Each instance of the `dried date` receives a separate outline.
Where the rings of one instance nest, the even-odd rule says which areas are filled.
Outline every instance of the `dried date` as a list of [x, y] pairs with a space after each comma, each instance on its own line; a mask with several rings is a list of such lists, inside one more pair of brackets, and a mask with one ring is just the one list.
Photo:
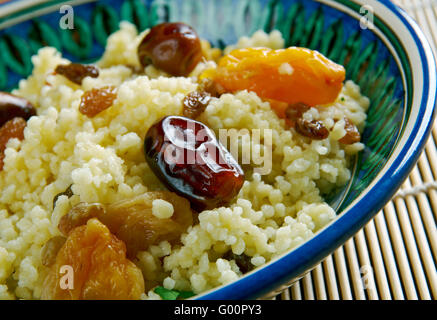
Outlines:
[[71, 63], [67, 65], [58, 65], [55, 70], [55, 73], [62, 75], [71, 81], [79, 85], [81, 85], [84, 78], [90, 76], [88, 77], [96, 78], [99, 76], [99, 72], [98, 68], [92, 65], [84, 65], [76, 63]]

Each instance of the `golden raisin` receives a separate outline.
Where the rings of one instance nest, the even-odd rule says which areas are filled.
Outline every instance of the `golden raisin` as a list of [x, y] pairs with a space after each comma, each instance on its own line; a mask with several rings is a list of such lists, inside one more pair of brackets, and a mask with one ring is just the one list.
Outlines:
[[314, 120], [312, 121], [306, 120], [302, 118], [299, 118], [296, 122], [296, 128], [295, 126], [296, 131], [302, 135], [310, 138], [314, 140], [323, 140], [329, 137], [329, 132], [327, 128], [319, 121]]
[[68, 196], [66, 197], [70, 198], [74, 195], [71, 187], [73, 186], [71, 184], [65, 191], [56, 195], [53, 200], [53, 209], [55, 208], [57, 200], [62, 196]]
[[0, 170], [2, 170], [4, 165], [3, 160], [5, 156], [4, 153], [7, 144], [10, 139], [16, 138], [20, 140], [24, 140], [24, 130], [26, 126], [26, 121], [22, 118], [17, 117], [10, 120], [3, 125], [0, 129]]
[[[138, 251], [146, 250], [150, 246], [165, 240], [172, 242], [178, 241], [180, 237], [193, 222], [193, 215], [188, 200], [168, 191], [160, 192], [149, 192], [131, 199], [128, 199], [105, 206], [100, 204], [79, 204], [71, 209], [69, 213], [62, 217], [58, 226], [61, 232], [66, 235], [75, 228], [86, 223], [87, 219], [97, 218], [111, 230], [111, 232], [126, 244], [129, 257], [134, 257]], [[152, 202], [157, 199], [161, 199], [170, 202], [174, 208], [174, 212], [171, 218], [161, 219], [152, 214]]]
[[361, 141], [361, 135], [358, 129], [348, 118], [344, 118], [345, 122], [345, 126], [346, 134], [343, 138], [339, 140], [340, 143], [348, 145], [356, 143]]
[[211, 99], [211, 95], [209, 93], [205, 92], [194, 91], [189, 94], [184, 98], [183, 103], [183, 115], [188, 118], [195, 119], [202, 114], [208, 105]]
[[89, 91], [87, 91], [82, 95], [81, 100], [79, 107], [79, 111], [83, 114], [91, 118], [96, 116], [96, 115], [112, 106], [116, 98], [117, 98], [116, 87], [110, 86], [106, 86], [98, 89], [95, 88]]
[[90, 65], [84, 65], [76, 63], [71, 63], [67, 65], [58, 65], [55, 70], [55, 73], [62, 75], [71, 81], [79, 85], [81, 85], [84, 78], [90, 76], [88, 77], [97, 78], [99, 75], [99, 71], [96, 66]]
[[42, 264], [47, 267], [52, 265], [56, 262], [56, 257], [59, 251], [64, 244], [66, 240], [66, 238], [62, 236], [56, 236], [47, 241], [45, 245], [43, 247], [41, 252], [41, 256]]
[[91, 219], [84, 225], [73, 230], [58, 253], [56, 259], [44, 281], [42, 299], [53, 300], [138, 300], [145, 289], [144, 279], [140, 269], [131, 261], [126, 258], [126, 248], [124, 243], [111, 234], [107, 227], [96, 219]]

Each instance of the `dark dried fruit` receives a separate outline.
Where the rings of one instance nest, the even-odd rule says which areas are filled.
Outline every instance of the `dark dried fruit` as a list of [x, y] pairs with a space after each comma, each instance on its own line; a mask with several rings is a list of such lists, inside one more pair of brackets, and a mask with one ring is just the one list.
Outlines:
[[66, 240], [66, 238], [62, 236], [57, 236], [52, 238], [48, 241], [46, 243], [43, 247], [41, 253], [41, 260], [43, 265], [48, 267], [54, 264], [56, 260], [56, 257], [59, 251], [64, 244]]
[[27, 100], [23, 98], [4, 92], [0, 92], [0, 128], [8, 121], [14, 118], [19, 117], [27, 120], [31, 117], [36, 115], [36, 111], [33, 105]]
[[228, 203], [237, 195], [244, 182], [244, 172], [230, 153], [217, 140], [214, 133], [202, 123], [184, 117], [170, 116], [161, 120], [150, 128], [145, 139], [144, 149], [147, 162], [159, 179], [171, 190], [189, 200], [193, 208], [199, 211], [214, 208]]
[[346, 135], [343, 138], [338, 141], [343, 144], [350, 145], [361, 141], [361, 135], [358, 129], [348, 118], [344, 118], [345, 124]]
[[237, 265], [242, 273], [244, 274], [254, 269], [255, 267], [251, 262], [251, 257], [250, 257], [245, 254], [237, 255], [232, 252], [232, 250], [229, 250], [223, 257], [223, 259], [229, 260], [234, 260]]
[[106, 227], [96, 219], [91, 219], [84, 225], [73, 230], [69, 235], [66, 241], [57, 254], [56, 259], [44, 281], [41, 297], [44, 300], [137, 300], [145, 290], [144, 280], [141, 270], [131, 261], [126, 258], [126, 247], [124, 243], [111, 234], [107, 227]]
[[10, 120], [3, 125], [0, 129], [0, 170], [2, 170], [4, 165], [3, 160], [5, 156], [4, 153], [7, 144], [10, 139], [16, 138], [20, 140], [24, 140], [24, 130], [27, 124], [26, 120], [22, 118], [17, 117]]
[[65, 191], [56, 195], [53, 200], [53, 209], [55, 208], [57, 200], [62, 196], [67, 196], [69, 198], [73, 196], [74, 195], [72, 189], [71, 190], [72, 185], [70, 185]]
[[183, 115], [188, 118], [195, 119], [202, 114], [208, 105], [211, 99], [211, 95], [209, 93], [205, 92], [194, 91], [186, 96], [183, 101]]
[[[181, 235], [193, 222], [193, 214], [191, 210], [189, 202], [185, 199], [167, 191], [160, 192], [149, 192], [131, 199], [125, 200], [108, 205], [80, 203], [72, 208], [66, 215], [62, 217], [58, 226], [59, 230], [66, 236], [77, 227], [86, 224], [89, 219], [96, 218], [108, 227], [115, 236], [126, 244], [128, 256], [135, 257], [138, 251], [146, 250], [151, 245], [158, 244], [162, 241], [176, 242], [179, 241]], [[163, 219], [154, 216], [152, 212], [153, 201], [157, 199], [161, 199], [169, 202], [173, 205], [174, 211], [173, 215], [169, 218]]]
[[137, 51], [140, 63], [145, 66], [152, 64], [158, 68], [174, 76], [187, 76], [196, 66], [202, 60], [202, 51], [200, 39], [194, 29], [187, 25], [182, 23], [163, 23], [152, 28], [139, 45]]
[[323, 140], [329, 137], [329, 130], [319, 121], [314, 120], [312, 121], [306, 120], [302, 118], [299, 118], [296, 122], [296, 131], [302, 135], [310, 138], [314, 140]]
[[79, 107], [79, 111], [83, 114], [91, 118], [95, 117], [96, 115], [112, 106], [117, 97], [117, 91], [116, 87], [112, 86], [106, 86], [98, 89], [95, 88], [89, 91], [87, 91], [82, 95], [81, 100]]
[[[137, 251], [144, 251], [151, 245], [156, 245], [163, 241], [168, 241], [171, 243], [179, 242], [181, 236], [193, 222], [193, 213], [190, 207], [189, 201], [169, 191], [158, 191], [156, 192], [149, 192], [137, 197], [111, 204], [106, 207], [106, 214], [102, 216], [101, 220], [119, 239], [123, 240], [126, 244], [129, 256], [136, 256]], [[174, 209], [173, 215], [169, 218], [159, 218], [152, 214], [153, 201], [160, 199], [164, 200], [172, 204]]]
[[302, 117], [304, 113], [306, 113], [311, 107], [303, 103], [297, 103], [295, 104], [289, 105], [285, 112], [286, 116], [288, 120], [295, 121]]
[[86, 224], [89, 219], [95, 218], [99, 218], [106, 213], [105, 206], [101, 204], [95, 203], [90, 204], [84, 203], [79, 203], [72, 208], [68, 213], [61, 218], [57, 228], [66, 236], [75, 228]]
[[88, 77], [97, 78], [99, 75], [99, 71], [96, 66], [90, 65], [84, 65], [76, 63], [71, 63], [67, 65], [58, 65], [55, 70], [55, 73], [62, 75], [71, 81], [79, 85], [81, 85], [84, 78], [90, 76]]

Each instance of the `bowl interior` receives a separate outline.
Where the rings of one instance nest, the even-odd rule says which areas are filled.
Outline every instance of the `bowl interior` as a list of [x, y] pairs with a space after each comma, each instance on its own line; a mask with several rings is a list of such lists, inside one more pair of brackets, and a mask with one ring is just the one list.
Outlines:
[[[371, 101], [366, 128], [363, 137], [366, 148], [355, 160], [352, 180], [348, 185], [326, 197], [339, 214], [369, 186], [387, 163], [410, 116], [411, 92], [411, 71], [406, 56], [401, 54], [403, 49], [393, 32], [375, 16], [374, 23], [377, 28], [383, 31], [390, 44], [374, 32], [360, 24], [360, 19], [351, 15], [350, 11], [359, 12], [359, 7], [354, 1], [264, 0], [126, 0], [80, 1], [54, 1], [37, 3], [0, 17], [0, 90], [9, 91], [18, 85], [19, 80], [29, 75], [32, 70], [31, 57], [40, 48], [47, 45], [55, 47], [66, 57], [74, 61], [89, 63], [99, 58], [103, 52], [107, 37], [117, 29], [120, 20], [132, 21], [140, 31], [164, 21], [183, 21], [193, 26], [201, 36], [221, 48], [228, 44], [235, 43], [239, 37], [250, 35], [259, 28], [268, 32], [274, 29], [281, 30], [288, 46], [301, 46], [317, 50], [336, 62], [346, 66], [347, 77], [359, 84], [363, 92]], [[59, 28], [59, 21], [62, 16], [58, 9], [66, 2], [73, 4], [75, 29], [71, 30]], [[398, 54], [393, 55], [393, 47]]]

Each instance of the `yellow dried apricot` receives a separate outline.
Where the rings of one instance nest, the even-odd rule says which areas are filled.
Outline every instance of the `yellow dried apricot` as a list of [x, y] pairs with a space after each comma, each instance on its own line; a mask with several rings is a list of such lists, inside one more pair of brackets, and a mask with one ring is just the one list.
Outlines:
[[81, 113], [91, 118], [95, 117], [96, 115], [112, 106], [117, 97], [116, 87], [112, 86], [107, 86], [100, 88], [94, 88], [91, 90], [86, 92], [82, 95], [79, 110]]
[[[61, 300], [135, 300], [140, 298], [145, 289], [143, 276], [139, 268], [132, 262], [126, 258], [126, 248], [124, 243], [111, 234], [108, 228], [96, 219], [91, 219], [86, 224], [71, 231], [65, 243], [57, 254], [56, 261], [52, 266], [44, 282], [42, 295], [42, 299]], [[73, 271], [69, 275], [69, 270]]]
[[27, 124], [26, 120], [20, 117], [15, 117], [4, 124], [0, 129], [0, 172], [3, 168], [4, 153], [7, 144], [10, 139], [16, 138], [20, 140], [24, 140], [24, 130]]

